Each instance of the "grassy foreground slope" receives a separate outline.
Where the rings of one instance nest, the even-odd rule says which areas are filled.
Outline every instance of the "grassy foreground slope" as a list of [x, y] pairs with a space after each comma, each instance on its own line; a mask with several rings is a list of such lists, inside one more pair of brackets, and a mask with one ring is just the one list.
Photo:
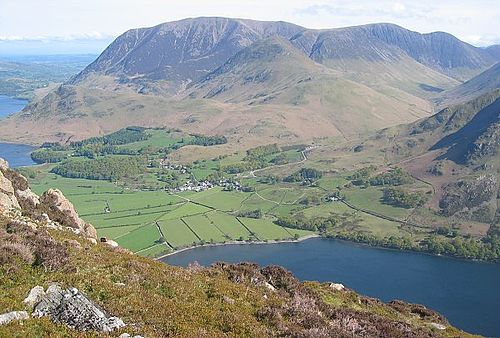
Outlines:
[[[20, 218], [19, 214], [0, 215], [0, 250], [5, 253], [15, 241], [17, 248], [25, 248], [19, 254], [3, 255], [0, 261], [0, 308], [2, 312], [24, 309], [23, 300], [30, 289], [36, 285], [46, 287], [54, 282], [64, 287], [76, 287], [108, 312], [123, 319], [127, 326], [110, 334], [91, 332], [78, 332], [44, 318], [32, 318], [0, 326], [0, 336], [5, 337], [116, 337], [122, 333], [139, 334], [145, 337], [266, 337], [289, 336], [312, 337], [364, 337], [368, 336], [389, 337], [468, 337], [469, 335], [450, 326], [442, 316], [422, 306], [396, 302], [385, 304], [375, 299], [361, 296], [347, 289], [335, 290], [329, 283], [299, 282], [287, 271], [279, 267], [260, 268], [252, 264], [229, 265], [219, 264], [209, 268], [194, 267], [186, 269], [170, 266], [145, 258], [141, 258], [119, 248], [114, 249], [102, 243], [95, 244], [68, 231], [48, 229], [36, 221], [35, 228], [12, 220]], [[31, 255], [37, 255], [38, 259], [32, 262]]]

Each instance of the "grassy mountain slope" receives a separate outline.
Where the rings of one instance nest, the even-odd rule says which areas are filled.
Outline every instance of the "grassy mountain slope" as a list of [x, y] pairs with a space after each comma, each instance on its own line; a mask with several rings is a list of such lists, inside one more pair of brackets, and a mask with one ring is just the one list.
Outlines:
[[[234, 143], [247, 147], [259, 142], [296, 142], [316, 137], [337, 136], [352, 138], [359, 134], [403, 122], [409, 122], [427, 115], [431, 108], [425, 100], [409, 95], [394, 95], [397, 89], [381, 93], [369, 87], [343, 78], [336, 72], [309, 59], [284, 39], [275, 37], [259, 41], [244, 49], [231, 58], [222, 66], [189, 88], [187, 94], [171, 98], [149, 95], [140, 95], [131, 90], [112, 91], [108, 88], [100, 89], [93, 86], [76, 86], [64, 85], [41, 100], [30, 105], [20, 114], [6, 120], [0, 129], [3, 136], [18, 141], [40, 141], [48, 139], [66, 141], [73, 136], [79, 138], [106, 133], [130, 125], [153, 126], [176, 126], [191, 132], [229, 135]], [[23, 132], [29, 126], [30, 133]]]
[[[378, 92], [367, 86], [345, 79], [336, 72], [314, 62], [298, 51], [285, 40], [280, 38], [272, 38], [257, 42], [238, 53], [223, 65], [194, 85], [190, 92], [189, 97], [213, 99], [229, 103], [244, 103], [250, 105], [267, 105], [296, 106], [327, 121], [344, 135], [351, 136], [359, 132], [368, 131], [375, 127], [393, 123], [393, 121], [411, 120], [427, 114], [429, 107], [425, 101], [409, 95], [396, 99], [389, 95]], [[363, 96], [363, 100], [355, 99]]]

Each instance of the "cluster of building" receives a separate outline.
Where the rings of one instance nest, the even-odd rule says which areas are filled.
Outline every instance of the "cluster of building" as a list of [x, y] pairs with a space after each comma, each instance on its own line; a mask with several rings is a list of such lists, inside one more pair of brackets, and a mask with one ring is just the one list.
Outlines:
[[178, 187], [171, 190], [171, 192], [175, 192], [175, 193], [179, 192], [190, 191], [200, 192], [208, 190], [216, 186], [222, 187], [224, 191], [243, 191], [243, 187], [239, 182], [225, 179], [223, 179], [218, 182], [211, 182], [207, 180], [201, 181], [196, 181], [190, 180], [181, 186]]
[[[170, 192], [176, 193], [180, 192], [189, 191], [194, 191], [199, 192], [208, 190], [216, 186], [222, 187], [224, 191], [243, 191], [243, 187], [240, 182], [224, 178], [217, 182], [209, 181], [208, 180], [198, 181], [195, 179], [191, 179], [182, 185], [176, 188], [170, 189]], [[182, 174], [189, 174], [190, 172], [189, 168], [181, 164], [172, 163], [166, 158], [164, 158], [159, 160], [160, 167], [163, 169], [179, 171]]]
[[162, 158], [164, 159], [160, 159], [160, 167], [163, 169], [174, 170], [178, 171], [182, 174], [184, 174], [189, 173], [189, 169], [185, 166], [181, 164], [178, 164], [172, 163], [166, 158]]
[[224, 191], [243, 191], [243, 188], [241, 184], [237, 181], [230, 180], [226, 179], [221, 179], [223, 180], [220, 180], [218, 185], [222, 187]]
[[176, 192], [193, 191], [199, 192], [208, 190], [214, 187], [214, 186], [215, 185], [208, 181], [195, 182], [191, 180], [189, 180], [183, 185], [174, 189], [172, 189], [172, 192]]

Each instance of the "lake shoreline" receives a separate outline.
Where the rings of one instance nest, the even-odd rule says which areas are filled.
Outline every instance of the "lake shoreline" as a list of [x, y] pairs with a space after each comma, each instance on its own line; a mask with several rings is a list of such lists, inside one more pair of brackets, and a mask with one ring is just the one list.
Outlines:
[[419, 254], [432, 257], [436, 257], [450, 259], [464, 262], [485, 264], [500, 265], [500, 261], [483, 260], [453, 256], [444, 254], [436, 254], [420, 250], [404, 249], [400, 249], [386, 246], [372, 245], [368, 243], [353, 241], [346, 239], [324, 236], [317, 234], [313, 234], [299, 238], [296, 240], [292, 239], [282, 240], [254, 241], [230, 241], [223, 243], [208, 243], [184, 248], [153, 258], [155, 260], [159, 261], [164, 258], [188, 251], [200, 248], [241, 245], [257, 245], [272, 244], [295, 243], [302, 242], [314, 238], [319, 238], [328, 240], [337, 241], [351, 245], [368, 248], [371, 248], [396, 252]]
[[196, 249], [198, 248], [211, 247], [231, 246], [238, 245], [260, 245], [271, 244], [294, 243], [299, 243], [310, 239], [317, 238], [322, 238], [322, 236], [316, 234], [312, 234], [296, 239], [278, 240], [260, 241], [252, 241], [248, 242], [244, 241], [232, 241], [224, 243], [210, 243], [194, 246], [189, 247], [174, 251], [170, 253], [162, 255], [153, 259], [160, 261], [165, 258], [184, 252]]
[[[196, 246], [165, 255], [159, 261], [165, 264], [186, 267], [195, 262], [206, 268], [216, 262], [226, 262], [230, 264], [241, 262], [253, 262], [261, 266], [278, 265], [293, 273], [300, 280], [337, 281], [362, 294], [381, 299], [386, 302], [396, 299], [400, 299], [410, 303], [422, 304], [443, 314], [456, 326], [464, 330], [490, 336], [498, 336], [499, 328], [493, 314], [499, 300], [500, 294], [494, 292], [500, 282], [500, 266], [495, 264], [475, 264], [490, 262], [476, 261], [422, 252], [380, 247], [346, 240], [321, 237], [316, 234], [315, 238], [301, 238], [301, 241], [286, 241], [289, 243], [260, 243], [281, 245], [263, 245], [257, 248], [246, 245], [258, 243], [234, 243], [240, 246], [228, 244], [206, 245], [204, 249], [196, 251]], [[474, 308], [474, 314], [460, 310], [469, 307]], [[463, 285], [472, 286], [464, 289]]]
[[26, 144], [20, 144], [5, 142], [0, 141], [0, 157], [8, 161], [11, 168], [23, 167], [35, 165], [37, 164], [32, 160], [31, 156], [31, 152], [37, 148], [33, 146]]

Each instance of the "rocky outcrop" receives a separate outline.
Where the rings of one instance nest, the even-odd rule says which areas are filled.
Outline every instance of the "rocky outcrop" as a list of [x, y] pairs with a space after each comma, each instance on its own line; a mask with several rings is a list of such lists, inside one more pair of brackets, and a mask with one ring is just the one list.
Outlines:
[[11, 181], [6, 177], [5, 177], [3, 173], [6, 166], [6, 161], [0, 158], [0, 208], [8, 209], [13, 208], [21, 208], [15, 196], [15, 191]]
[[28, 313], [25, 311], [13, 311], [8, 313], [2, 314], [0, 314], [0, 325], [4, 325], [14, 321], [25, 320], [29, 318]]
[[466, 179], [445, 185], [443, 197], [440, 199], [439, 204], [442, 213], [446, 216], [458, 216], [464, 218], [471, 219], [483, 222], [491, 222], [495, 215], [496, 207], [496, 199], [498, 188], [498, 183], [497, 178], [493, 175], [482, 175], [472, 179]]
[[42, 195], [40, 199], [40, 205], [39, 210], [44, 213], [47, 214], [50, 219], [59, 223], [64, 226], [75, 229], [80, 231], [89, 237], [96, 238], [97, 234], [95, 228], [81, 219], [77, 213], [73, 205], [63, 194], [59, 189], [50, 189]]
[[73, 205], [63, 194], [60, 190], [54, 189], [50, 189], [40, 197], [31, 191], [27, 179], [17, 172], [9, 168], [8, 162], [0, 158], [0, 209], [8, 210], [11, 209], [20, 209], [24, 215], [50, 224], [54, 221], [59, 223], [62, 227], [67, 227], [90, 238], [97, 239], [97, 233], [94, 227], [80, 218]]
[[[27, 180], [24, 176], [9, 168], [8, 162], [0, 158], [0, 196], [3, 192], [4, 198], [6, 194], [11, 200], [11, 204], [0, 201], [0, 205], [7, 209], [12, 208], [21, 208], [25, 214], [34, 215], [39, 204], [39, 197], [31, 191]], [[2, 199], [1, 195], [0, 199]]]
[[48, 316], [55, 322], [65, 324], [72, 328], [83, 331], [87, 331], [92, 330], [100, 332], [110, 332], [125, 326], [124, 322], [119, 318], [111, 316], [101, 309], [92, 301], [75, 288], [63, 289], [56, 285], [51, 285], [47, 290], [44, 296], [34, 309], [33, 316], [38, 317]]
[[497, 156], [500, 152], [500, 121], [489, 126], [469, 147], [468, 152], [466, 156], [467, 162], [471, 163], [475, 163], [479, 161]]

